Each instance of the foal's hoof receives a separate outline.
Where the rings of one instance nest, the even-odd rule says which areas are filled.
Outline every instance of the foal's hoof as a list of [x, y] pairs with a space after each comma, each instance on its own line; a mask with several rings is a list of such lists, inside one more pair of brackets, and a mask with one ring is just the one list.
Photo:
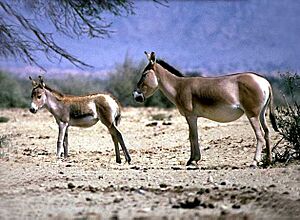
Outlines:
[[258, 169], [258, 162], [254, 160], [250, 166], [250, 168], [256, 169], [257, 167]]
[[131, 158], [128, 158], [127, 161], [128, 164], [130, 164], [131, 160]]

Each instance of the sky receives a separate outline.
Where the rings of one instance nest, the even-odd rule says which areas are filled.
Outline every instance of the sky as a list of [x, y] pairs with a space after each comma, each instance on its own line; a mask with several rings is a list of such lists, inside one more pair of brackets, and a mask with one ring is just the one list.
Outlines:
[[[135, 15], [108, 18], [114, 23], [110, 29], [114, 31], [109, 38], [101, 39], [93, 39], [85, 38], [77, 40], [71, 40], [54, 32], [57, 42], [80, 59], [95, 67], [82, 70], [65, 61], [50, 62], [44, 57], [40, 57], [39, 61], [48, 72], [90, 72], [103, 75], [114, 69], [115, 65], [123, 62], [126, 56], [137, 62], [146, 61], [144, 51], [154, 51], [157, 56], [182, 71], [199, 71], [207, 75], [216, 75], [244, 71], [253, 71], [265, 74], [274, 74], [280, 71], [287, 71], [300, 72], [300, 1], [294, 0], [211, 0], [197, 1], [169, 0], [168, 7], [161, 6], [150, 1], [135, 1]], [[38, 71], [37, 67], [31, 67], [21, 62], [12, 60], [1, 60], [0, 68], [15, 71]]]

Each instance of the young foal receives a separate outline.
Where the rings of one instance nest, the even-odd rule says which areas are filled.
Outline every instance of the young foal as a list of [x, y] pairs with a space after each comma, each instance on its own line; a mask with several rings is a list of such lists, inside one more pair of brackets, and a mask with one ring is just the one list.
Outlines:
[[218, 77], [184, 77], [180, 72], [161, 60], [156, 60], [154, 52], [150, 54], [146, 53], [149, 63], [144, 70], [135, 90], [133, 93], [134, 99], [138, 102], [142, 102], [153, 94], [158, 88], [162, 91], [166, 97], [176, 105], [180, 112], [186, 119], [189, 126], [189, 137], [191, 148], [191, 156], [187, 163], [188, 166], [194, 161], [197, 163], [201, 158], [198, 140], [197, 117], [204, 117], [219, 122], [229, 122], [239, 119], [244, 113], [248, 118], [250, 123], [255, 133], [257, 141], [255, 155], [253, 165], [256, 166], [261, 159], [262, 146], [266, 143], [268, 163], [271, 163], [271, 149], [269, 139], [269, 130], [267, 126], [265, 115], [268, 106], [270, 110], [270, 117], [274, 130], [278, 131], [272, 109], [272, 88], [268, 81], [264, 78], [254, 73], [248, 72]]
[[83, 96], [75, 96], [65, 95], [52, 89], [45, 84], [41, 76], [39, 76], [39, 82], [34, 81], [30, 76], [29, 78], [32, 82], [33, 87], [31, 95], [32, 100], [30, 112], [35, 113], [41, 108], [44, 107], [54, 116], [59, 128], [59, 133], [57, 143], [57, 157], [62, 156], [62, 146], [64, 150], [64, 157], [68, 156], [68, 126], [87, 127], [95, 125], [99, 120], [108, 128], [115, 146], [116, 160], [117, 163], [121, 163], [120, 153], [118, 144], [120, 144], [127, 162], [130, 163], [131, 159], [124, 143], [122, 135], [118, 129], [117, 126], [120, 121], [121, 114], [120, 113], [120, 107], [117, 101], [113, 97], [108, 94], [102, 94], [100, 93]]

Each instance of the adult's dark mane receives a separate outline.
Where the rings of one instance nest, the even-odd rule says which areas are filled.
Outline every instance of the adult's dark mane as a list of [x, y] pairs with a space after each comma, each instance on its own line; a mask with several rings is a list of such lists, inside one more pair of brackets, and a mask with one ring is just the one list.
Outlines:
[[166, 69], [171, 73], [179, 77], [184, 77], [184, 75], [179, 71], [172, 66], [165, 62], [165, 61], [159, 59], [155, 61], [162, 66], [162, 67]]

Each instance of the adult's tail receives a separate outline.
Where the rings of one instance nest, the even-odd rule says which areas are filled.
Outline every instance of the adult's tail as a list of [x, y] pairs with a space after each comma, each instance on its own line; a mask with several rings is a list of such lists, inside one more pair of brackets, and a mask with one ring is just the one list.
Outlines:
[[273, 129], [277, 132], [279, 131], [276, 121], [274, 112], [273, 107], [273, 94], [271, 86], [269, 88], [270, 93], [269, 100], [270, 98], [269, 103], [269, 115], [270, 119]]

